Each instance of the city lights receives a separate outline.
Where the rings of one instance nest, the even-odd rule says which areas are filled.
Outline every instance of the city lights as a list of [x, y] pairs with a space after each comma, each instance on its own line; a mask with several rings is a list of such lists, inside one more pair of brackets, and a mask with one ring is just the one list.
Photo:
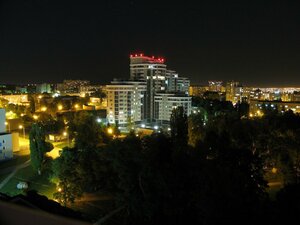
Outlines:
[[25, 127], [23, 125], [19, 125], [19, 129], [22, 130], [23, 130], [23, 136], [25, 139]]
[[111, 135], [112, 133], [113, 135], [113, 129], [112, 128], [108, 128], [107, 131], [107, 133]]

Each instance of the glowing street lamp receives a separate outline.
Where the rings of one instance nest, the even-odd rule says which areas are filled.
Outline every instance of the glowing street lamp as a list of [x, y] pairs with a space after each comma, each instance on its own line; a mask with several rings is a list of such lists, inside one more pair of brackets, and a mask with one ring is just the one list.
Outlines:
[[277, 172], [277, 168], [273, 167], [272, 169], [272, 173], [276, 174]]
[[38, 116], [37, 115], [33, 115], [33, 119], [36, 120], [38, 119]]
[[63, 136], [67, 137], [68, 139], [68, 147], [70, 145], [69, 136], [67, 132], [63, 132]]
[[62, 105], [58, 105], [58, 110], [62, 110], [63, 108], [63, 106]]
[[42, 111], [44, 112], [47, 111], [47, 107], [42, 107], [41, 110]]
[[11, 129], [10, 128], [10, 123], [9, 123], [6, 121], [5, 120], [5, 125], [8, 126], [8, 131], [9, 133]]
[[108, 128], [107, 130], [108, 134], [112, 135], [113, 133], [113, 129], [112, 128]]
[[79, 108], [79, 105], [77, 104], [76, 103], [74, 107], [76, 108], [74, 109], [77, 109]]
[[23, 132], [23, 136], [25, 139], [25, 127], [23, 125], [19, 125], [19, 129], [21, 130], [22, 128]]

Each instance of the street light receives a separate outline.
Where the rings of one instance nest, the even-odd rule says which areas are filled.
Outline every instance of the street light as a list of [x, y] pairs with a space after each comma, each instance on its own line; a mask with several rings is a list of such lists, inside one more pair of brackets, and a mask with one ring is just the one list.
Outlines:
[[33, 115], [33, 119], [36, 120], [38, 119], [38, 116], [37, 115]]
[[111, 134], [109, 135], [113, 134], [113, 129], [112, 128], [108, 128], [107, 130], [108, 134]]
[[63, 132], [63, 136], [67, 137], [68, 139], [68, 148], [70, 144], [69, 137], [69, 136], [67, 132]]
[[41, 110], [42, 111], [44, 112], [47, 111], [47, 107], [42, 107]]
[[62, 110], [63, 108], [63, 106], [62, 105], [58, 105], [58, 110]]
[[5, 125], [8, 126], [8, 131], [9, 133], [11, 129], [10, 128], [10, 123], [6, 122], [5, 121]]
[[23, 136], [25, 139], [25, 127], [23, 125], [19, 125], [19, 128], [20, 130], [23, 129]]

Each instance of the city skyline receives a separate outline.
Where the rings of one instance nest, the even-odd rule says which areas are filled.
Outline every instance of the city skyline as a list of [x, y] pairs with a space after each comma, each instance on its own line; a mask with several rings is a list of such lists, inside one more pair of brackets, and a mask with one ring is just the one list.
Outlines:
[[87, 79], [97, 83], [108, 83], [111, 77], [127, 78], [129, 72], [128, 63], [130, 54], [137, 53], [142, 53], [164, 57], [169, 68], [177, 68], [178, 73], [191, 79], [191, 83], [205, 84], [207, 80], [237, 80], [250, 86], [300, 86], [299, 74], [300, 70], [299, 62], [299, 18], [297, 14], [298, 2], [287, 1], [281, 2], [262, 2], [256, 3], [252, 1], [218, 3], [217, 1], [201, 2], [196, 5], [189, 3], [184, 4], [152, 1], [147, 3], [136, 1], [115, 1], [82, 3], [81, 1], [2, 1], [0, 8], [1, 23], [0, 52], [1, 65], [0, 74], [2, 83], [37, 83], [46, 82], [55, 83], [65, 79]]

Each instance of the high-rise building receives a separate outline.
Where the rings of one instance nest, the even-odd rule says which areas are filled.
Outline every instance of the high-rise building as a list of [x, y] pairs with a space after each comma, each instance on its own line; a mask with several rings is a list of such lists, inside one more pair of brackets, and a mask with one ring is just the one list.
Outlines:
[[178, 72], [171, 70], [167, 70], [164, 58], [158, 58], [146, 56], [142, 54], [137, 54], [133, 55], [130, 55], [130, 79], [135, 80], [146, 81], [147, 85], [147, 89], [145, 101], [145, 117], [149, 123], [153, 122], [156, 119], [154, 115], [155, 111], [154, 106], [155, 102], [154, 99], [156, 94], [164, 92], [167, 93], [177, 93], [184, 94], [188, 95], [188, 93], [190, 82], [188, 78], [179, 77]]
[[234, 104], [238, 103], [237, 102], [242, 100], [243, 87], [238, 83], [240, 82], [231, 81], [226, 83], [226, 101], [230, 101]]
[[155, 111], [154, 117], [156, 121], [162, 122], [169, 121], [172, 113], [172, 110], [178, 107], [183, 107], [184, 110], [187, 115], [191, 115], [191, 97], [188, 96], [184, 94], [164, 93], [159, 93], [155, 95], [155, 103], [154, 107]]
[[160, 76], [164, 76], [165, 78], [166, 72], [166, 65], [163, 63], [165, 62], [164, 58], [155, 58], [154, 56], [150, 57], [149, 56], [145, 56], [142, 54], [137, 54], [133, 55], [130, 55], [130, 79], [133, 80], [147, 80], [147, 77]]
[[[123, 83], [113, 83], [107, 86], [108, 110], [107, 108], [108, 120], [113, 123], [118, 122], [119, 124], [123, 124], [127, 122], [128, 118], [132, 118], [133, 122], [138, 122], [142, 121], [148, 124], [155, 123], [158, 121], [165, 121], [169, 122], [171, 112], [170, 110], [180, 105], [184, 104], [187, 108], [186, 112], [189, 114], [191, 105], [191, 99], [188, 94], [190, 82], [188, 78], [179, 77], [175, 70], [168, 70], [164, 59], [160, 58], [145, 56], [142, 54], [137, 54], [133, 55], [130, 55], [130, 81], [123, 81]], [[132, 100], [129, 100], [128, 95], [132, 96], [134, 89], [138, 88], [140, 96], [144, 96], [140, 99], [136, 99], [136, 104], [140, 101], [142, 105], [137, 105], [142, 110], [140, 115], [138, 114], [134, 117], [130, 117], [130, 111], [134, 105], [131, 105]], [[119, 104], [121, 104], [120, 99], [125, 102], [131, 101], [126, 109], [120, 110]], [[128, 93], [120, 98], [118, 93], [126, 87]], [[169, 107], [167, 109], [162, 107], [162, 103]], [[115, 97], [119, 97], [117, 101], [115, 101]], [[133, 112], [139, 112], [135, 108]]]
[[117, 123], [121, 126], [125, 125], [129, 123], [138, 123], [144, 120], [144, 103], [146, 91], [146, 83], [141, 81], [112, 81], [110, 84], [106, 86], [107, 94], [107, 112], [108, 122], [113, 124]]
[[176, 88], [175, 92], [187, 94], [186, 95], [190, 94], [189, 93], [190, 80], [188, 78], [182, 77], [178, 77], [176, 80]]

